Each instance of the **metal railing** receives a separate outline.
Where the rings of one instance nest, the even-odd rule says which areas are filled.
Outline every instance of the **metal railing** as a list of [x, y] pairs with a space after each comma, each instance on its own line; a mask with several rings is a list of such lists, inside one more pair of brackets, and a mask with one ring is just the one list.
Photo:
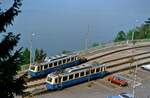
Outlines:
[[131, 40], [127, 40], [129, 41], [125, 40], [127, 41], [115, 42], [101, 43], [97, 46], [95, 47], [91, 47], [87, 49], [81, 50], [80, 53], [86, 53], [90, 51], [97, 50], [95, 49], [100, 49], [108, 47], [109, 48], [115, 46], [126, 45], [134, 43], [132, 42], [135, 41], [133, 42], [137, 43], [150, 42], [150, 39], [142, 39], [138, 40], [133, 40], [134, 41]]

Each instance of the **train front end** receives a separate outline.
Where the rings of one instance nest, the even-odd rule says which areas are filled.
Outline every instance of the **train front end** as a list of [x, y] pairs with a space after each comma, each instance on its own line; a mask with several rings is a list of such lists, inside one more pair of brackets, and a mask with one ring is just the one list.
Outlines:
[[28, 70], [29, 75], [33, 78], [37, 77], [38, 74], [37, 71], [38, 66], [34, 65], [30, 65], [29, 69]]
[[57, 90], [58, 88], [58, 84], [56, 83], [57, 81], [55, 77], [51, 76], [51, 75], [50, 73], [47, 77], [45, 83], [46, 81], [46, 86], [47, 90], [53, 91], [51, 90]]

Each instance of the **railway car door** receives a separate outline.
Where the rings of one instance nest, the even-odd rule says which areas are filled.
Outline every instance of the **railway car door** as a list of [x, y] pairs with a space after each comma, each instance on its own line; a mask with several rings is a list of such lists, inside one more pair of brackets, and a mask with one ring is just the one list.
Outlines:
[[90, 80], [91, 75], [90, 77], [91, 74], [91, 71], [92, 67], [91, 67], [86, 71], [86, 75], [88, 78], [88, 83]]
[[62, 81], [61, 83], [62, 77], [58, 77], [58, 89], [60, 89], [61, 91], [62, 87]]
[[38, 66], [38, 71], [39, 73], [37, 74], [41, 76], [43, 74], [42, 71], [42, 66]]

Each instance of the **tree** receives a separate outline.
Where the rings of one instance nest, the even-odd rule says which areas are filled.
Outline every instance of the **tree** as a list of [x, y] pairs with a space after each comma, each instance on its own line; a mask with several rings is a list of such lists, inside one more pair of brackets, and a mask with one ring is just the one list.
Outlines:
[[126, 40], [127, 36], [126, 38], [126, 35], [124, 31], [119, 31], [121, 32], [118, 32], [117, 36], [114, 41], [117, 42]]
[[22, 95], [23, 93], [23, 89], [25, 88], [24, 83], [25, 85], [24, 76], [24, 75], [20, 77], [16, 77], [17, 73], [17, 72], [20, 68], [19, 64], [20, 65], [22, 61], [21, 54], [20, 55], [21, 48], [17, 50], [18, 49], [14, 49], [18, 42], [20, 38], [20, 34], [14, 35], [11, 31], [10, 33], [6, 33], [6, 28], [10, 25], [12, 25], [12, 23], [16, 15], [17, 16], [19, 14], [20, 10], [19, 10], [21, 5], [21, 1], [19, 0], [13, 0], [12, 5], [12, 6], [4, 11], [0, 10], [0, 31], [3, 38], [0, 42], [0, 98], [13, 98], [15, 93], [17, 95]]
[[25, 48], [23, 52], [22, 53], [23, 61], [21, 65], [29, 64], [30, 62], [30, 52], [28, 48]]
[[147, 37], [149, 32], [150, 34], [150, 18], [148, 18], [145, 22], [145, 26], [147, 29], [146, 35]]
[[99, 43], [95, 42], [96, 43], [93, 43], [91, 47], [95, 47], [99, 46]]
[[150, 32], [148, 32], [146, 36], [146, 39], [150, 39]]
[[135, 40], [140, 39], [144, 39], [146, 37], [145, 32], [144, 33], [141, 27], [135, 27], [137, 28], [133, 31], [134, 33], [134, 38]]
[[114, 41], [116, 42], [126, 40], [124, 39], [132, 40], [132, 35], [134, 31], [134, 40], [139, 39], [149, 39], [150, 37], [150, 18], [149, 18], [143, 23], [145, 24], [141, 24], [143, 25], [137, 27], [133, 29], [128, 31], [127, 33], [127, 37], [123, 31], [118, 32], [117, 36]]
[[67, 54], [72, 52], [68, 50], [64, 50], [63, 49], [62, 54]]
[[36, 63], [40, 63], [43, 62], [47, 55], [43, 50], [44, 49], [40, 49], [36, 48], [35, 53], [35, 61]]
[[132, 40], [132, 32], [133, 34], [134, 30], [129, 30], [127, 33], [127, 38], [128, 40]]

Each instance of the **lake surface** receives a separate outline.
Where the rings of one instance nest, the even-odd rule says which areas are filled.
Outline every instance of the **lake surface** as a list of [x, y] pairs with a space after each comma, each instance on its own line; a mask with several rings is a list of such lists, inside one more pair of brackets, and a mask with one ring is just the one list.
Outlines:
[[[9, 27], [8, 31], [12, 31], [14, 32], [21, 33], [21, 39], [18, 46], [29, 47], [29, 42], [31, 33], [35, 33], [35, 36], [32, 37], [32, 42], [33, 48], [42, 48], [50, 55], [54, 55], [59, 53], [63, 50], [79, 50], [85, 48], [85, 39], [88, 38], [88, 46], [95, 42], [103, 43], [104, 42], [108, 42], [113, 40], [118, 31], [122, 30], [127, 31], [132, 28], [143, 23], [150, 15], [150, 0], [23, 0], [23, 6], [21, 7], [22, 13], [21, 12], [17, 18], [16, 16], [13, 26]], [[89, 30], [87, 29], [89, 24]], [[138, 20], [138, 22], [135, 21]]]

